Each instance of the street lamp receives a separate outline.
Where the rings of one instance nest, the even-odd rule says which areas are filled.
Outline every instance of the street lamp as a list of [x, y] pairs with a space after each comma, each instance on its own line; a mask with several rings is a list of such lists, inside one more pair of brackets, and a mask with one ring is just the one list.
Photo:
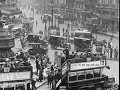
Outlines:
[[53, 12], [53, 8], [54, 4], [53, 0], [51, 2], [52, 6], [51, 4], [52, 10], [52, 28], [53, 26], [53, 14], [54, 16]]

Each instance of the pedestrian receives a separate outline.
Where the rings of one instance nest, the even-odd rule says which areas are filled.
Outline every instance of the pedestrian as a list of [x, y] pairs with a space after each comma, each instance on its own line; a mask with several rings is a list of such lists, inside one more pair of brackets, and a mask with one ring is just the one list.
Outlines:
[[39, 81], [42, 82], [43, 78], [43, 72], [41, 64], [39, 67]]
[[64, 55], [65, 53], [66, 59], [66, 60], [69, 59], [69, 50], [67, 46], [65, 50], [63, 50]]
[[41, 19], [42, 21], [42, 17], [41, 15]]
[[63, 31], [63, 37], [64, 35], [64, 28], [62, 29]]
[[63, 64], [66, 60], [65, 56], [62, 54], [61, 63], [61, 67]]
[[51, 68], [51, 72], [55, 71], [54, 70], [54, 65], [52, 65]]
[[36, 20], [36, 27], [38, 23]]
[[52, 82], [53, 78], [52, 80], [53, 76], [52, 78], [52, 73], [49, 73], [47, 78], [48, 84], [48, 88], [52, 88]]
[[35, 83], [36, 85], [36, 80], [33, 79], [32, 82], [32, 90], [36, 90], [36, 88]]
[[113, 48], [110, 48], [110, 59], [112, 59], [113, 52]]
[[39, 62], [37, 58], [36, 60], [36, 74], [38, 74], [39, 68]]
[[57, 61], [58, 56], [58, 52], [56, 51], [55, 50], [54, 56], [54, 60]]
[[58, 56], [58, 60], [57, 61], [58, 65], [56, 66], [61, 67], [61, 59], [63, 55], [63, 53], [60, 53]]
[[114, 59], [117, 60], [118, 58], [118, 48], [116, 47], [114, 51]]
[[50, 74], [50, 69], [51, 68], [47, 67], [43, 70], [43, 80], [46, 80], [48, 76], [49, 72]]
[[75, 56], [75, 58], [79, 58], [78, 51], [76, 51]]

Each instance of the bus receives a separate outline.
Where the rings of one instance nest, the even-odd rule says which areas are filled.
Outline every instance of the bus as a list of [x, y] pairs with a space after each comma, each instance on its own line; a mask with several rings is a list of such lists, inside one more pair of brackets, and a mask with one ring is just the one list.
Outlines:
[[92, 44], [91, 40], [92, 38], [92, 33], [89, 31], [85, 29], [81, 28], [82, 29], [79, 29], [75, 31], [74, 42], [74, 47], [75, 51], [83, 51], [83, 52], [90, 48]]
[[2, 62], [0, 59], [0, 90], [30, 90], [31, 86], [31, 83], [33, 79], [32, 70], [33, 70], [31, 65], [29, 63], [20, 61], [18, 60], [13, 59], [15, 58], [11, 58], [10, 61], [6, 61], [2, 60]]
[[[92, 58], [90, 61], [86, 61], [85, 59], [81, 58], [75, 58], [73, 59], [69, 59], [63, 63], [61, 67], [61, 71], [58, 71], [58, 74], [54, 74], [56, 75], [54, 79], [54, 84], [56, 85], [52, 86], [56, 89], [54, 90], [108, 90], [109, 87], [109, 90], [113, 90], [113, 89], [110, 88], [114, 88], [110, 86], [115, 85], [115, 77], [110, 77], [110, 78], [106, 75], [103, 73], [103, 69], [109, 67], [106, 65], [106, 61], [105, 59], [95, 60], [93, 62]], [[118, 90], [119, 89], [114, 89], [114, 90]]]
[[64, 48], [68, 47], [70, 51], [71, 48], [70, 43], [67, 43], [67, 37], [55, 35], [50, 35], [49, 42], [51, 44], [51, 48], [54, 49], [60, 48]]
[[29, 33], [27, 37], [28, 47], [28, 54], [32, 57], [34, 57], [37, 53], [42, 55], [46, 55], [48, 50], [48, 43], [45, 39], [44, 41], [44, 36], [39, 34], [31, 33]]

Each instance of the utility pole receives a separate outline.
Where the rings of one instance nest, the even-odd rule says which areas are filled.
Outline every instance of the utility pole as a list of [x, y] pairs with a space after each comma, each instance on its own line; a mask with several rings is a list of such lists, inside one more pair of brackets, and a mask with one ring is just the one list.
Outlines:
[[45, 12], [45, 0], [44, 1], [44, 14]]

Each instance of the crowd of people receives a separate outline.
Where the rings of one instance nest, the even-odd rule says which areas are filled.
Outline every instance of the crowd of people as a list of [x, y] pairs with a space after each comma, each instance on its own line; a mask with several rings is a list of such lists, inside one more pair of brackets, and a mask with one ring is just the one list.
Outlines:
[[9, 72], [22, 71], [29, 71], [31, 69], [31, 65], [29, 61], [27, 56], [21, 51], [23, 50], [19, 50], [16, 54], [15, 57], [12, 57], [4, 59], [5, 60], [1, 62], [0, 65], [0, 72]]
[[35, 59], [36, 65], [36, 70], [35, 74], [39, 76], [39, 79], [36, 81], [41, 82], [45, 80], [49, 81], [48, 82], [49, 89], [50, 88], [52, 88], [52, 84], [54, 75], [54, 65], [52, 65], [52, 63], [50, 61], [48, 56], [46, 55], [42, 56], [44, 55], [37, 54]]

